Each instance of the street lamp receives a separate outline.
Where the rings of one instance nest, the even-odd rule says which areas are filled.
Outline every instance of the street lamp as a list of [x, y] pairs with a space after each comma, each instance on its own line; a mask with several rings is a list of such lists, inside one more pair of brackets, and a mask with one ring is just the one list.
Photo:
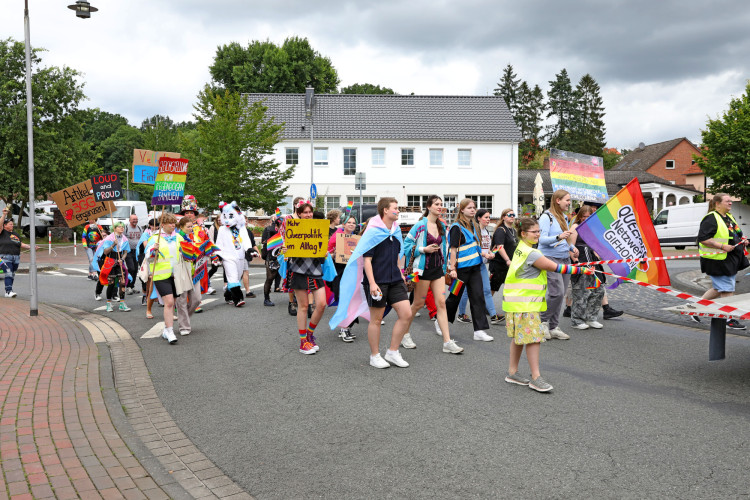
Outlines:
[[[30, 240], [30, 260], [29, 275], [31, 296], [30, 301], [30, 316], [38, 316], [38, 309], [37, 271], [36, 262], [36, 231], [34, 175], [33, 117], [33, 105], [31, 75], [31, 60], [30, 27], [28, 0], [25, 0], [24, 18], [25, 50], [27, 117], [28, 161], [29, 190]], [[99, 9], [91, 7], [88, 1], [79, 0], [75, 6], [68, 6], [76, 11], [77, 17], [86, 18], [90, 17], [90, 12], [95, 12]]]
[[[310, 133], [311, 155], [311, 199], [312, 197], [312, 186], [314, 186], [314, 144], [313, 133], [314, 129], [313, 110], [315, 104], [314, 87], [307, 87], [305, 90], [305, 117], [310, 120]], [[314, 205], [315, 201], [316, 200], [312, 200]]]
[[130, 201], [129, 200], [129, 170], [127, 169], [123, 169], [120, 171], [126, 173], [127, 184], [126, 191], [126, 200]]

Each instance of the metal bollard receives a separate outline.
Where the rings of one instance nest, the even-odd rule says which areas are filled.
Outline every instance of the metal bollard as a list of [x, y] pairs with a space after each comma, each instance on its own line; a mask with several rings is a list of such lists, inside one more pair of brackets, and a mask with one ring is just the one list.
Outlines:
[[73, 234], [74, 236], [74, 256], [77, 256], [77, 233], [74, 232]]
[[52, 252], [52, 246], [51, 248], [52, 242], [52, 236], [51, 231], [52, 230], [48, 231], [48, 252], [50, 256]]
[[723, 318], [712, 318], [711, 320], [709, 344], [709, 361], [725, 360], [726, 324], [727, 320]]

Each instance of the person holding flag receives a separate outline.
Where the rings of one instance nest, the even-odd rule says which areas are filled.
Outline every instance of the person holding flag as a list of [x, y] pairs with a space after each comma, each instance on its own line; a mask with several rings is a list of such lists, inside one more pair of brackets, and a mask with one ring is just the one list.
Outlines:
[[[112, 227], [113, 233], [106, 237], [98, 247], [94, 256], [95, 269], [99, 274], [99, 285], [107, 284], [106, 297], [107, 301], [106, 312], [113, 312], [112, 301], [114, 297], [119, 300], [119, 310], [127, 312], [131, 310], [124, 301], [125, 292], [129, 279], [126, 257], [130, 250], [129, 239], [124, 235], [125, 224], [121, 222], [115, 222]], [[103, 264], [100, 271], [99, 263], [103, 258]], [[119, 293], [119, 298], [114, 294]]]
[[262, 233], [261, 240], [261, 257], [265, 260], [266, 274], [266, 279], [264, 285], [264, 306], [271, 307], [275, 306], [270, 297], [271, 289], [274, 281], [279, 280], [279, 264], [277, 260], [278, 254], [283, 244], [283, 236], [279, 233], [281, 226], [280, 210], [277, 207], [277, 213], [271, 217], [271, 224], [265, 227]]

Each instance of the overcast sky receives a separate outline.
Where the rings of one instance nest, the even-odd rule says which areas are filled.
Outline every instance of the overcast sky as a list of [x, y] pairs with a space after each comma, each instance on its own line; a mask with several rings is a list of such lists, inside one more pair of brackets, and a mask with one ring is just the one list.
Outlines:
[[[607, 145], [631, 149], [641, 142], [649, 144], [684, 136], [698, 143], [708, 117], [715, 117], [725, 110], [731, 97], [742, 95], [750, 72], [750, 9], [746, 0], [714, 0], [710, 3], [669, 0], [598, 1], [594, 0], [545, 1], [429, 0], [382, 0], [378, 2], [207, 0], [92, 0], [92, 5], [101, 9], [88, 20], [77, 19], [65, 6], [74, 0], [29, 0], [32, 46], [48, 49], [42, 60], [48, 65], [67, 65], [84, 73], [87, 106], [121, 114], [138, 126], [144, 118], [157, 114], [168, 115], [177, 121], [191, 119], [196, 94], [210, 78], [208, 70], [217, 47], [235, 40], [245, 46], [251, 40], [268, 39], [280, 44], [287, 36], [307, 37], [315, 49], [332, 60], [343, 86], [365, 82], [387, 86], [402, 94], [491, 95], [505, 66], [510, 62], [521, 78], [546, 90], [555, 74], [565, 67], [574, 83], [588, 72], [600, 83], [606, 111]], [[23, 40], [23, 0], [3, 0], [0, 22], [0, 37]]]

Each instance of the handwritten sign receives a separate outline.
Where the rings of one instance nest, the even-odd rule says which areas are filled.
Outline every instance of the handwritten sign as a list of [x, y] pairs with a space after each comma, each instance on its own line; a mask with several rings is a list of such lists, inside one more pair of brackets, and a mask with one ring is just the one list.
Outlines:
[[344, 233], [337, 233], [336, 238], [335, 261], [336, 263], [345, 264], [347, 263], [361, 236], [353, 235], [348, 235]]
[[91, 178], [93, 193], [97, 202], [104, 201], [108, 201], [121, 200], [123, 197], [122, 185], [118, 173], [108, 173], [106, 174], [100, 174], [96, 175]]
[[89, 220], [98, 218], [113, 212], [116, 208], [111, 201], [97, 201], [92, 191], [92, 184], [90, 179], [83, 182], [51, 194], [53, 200], [62, 214], [68, 227], [72, 228], [76, 226], [84, 224]]
[[329, 221], [317, 219], [293, 219], [289, 218], [286, 222], [286, 230], [284, 239], [287, 250], [285, 255], [288, 257], [303, 257], [324, 258], [327, 252], [327, 237], [329, 233]]
[[159, 160], [158, 172], [155, 180], [154, 191], [151, 204], [154, 206], [159, 205], [180, 205], [183, 199], [188, 165], [188, 160], [164, 157]]
[[132, 182], [138, 184], [145, 184], [154, 185], [158, 171], [158, 163], [161, 158], [181, 158], [180, 153], [166, 152], [159, 152], [148, 150], [138, 149], [134, 149], [133, 155], [132, 172]]

